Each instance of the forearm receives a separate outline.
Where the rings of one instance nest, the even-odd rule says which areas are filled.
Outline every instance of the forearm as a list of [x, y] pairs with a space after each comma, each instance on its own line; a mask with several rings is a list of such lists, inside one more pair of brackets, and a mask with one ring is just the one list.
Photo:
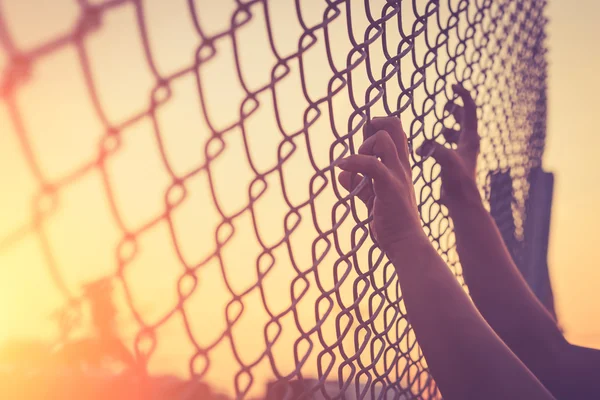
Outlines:
[[465, 279], [472, 298], [479, 310], [490, 325], [519, 358], [546, 384], [555, 379], [558, 354], [566, 348], [567, 344], [555, 321], [532, 292], [515, 265], [491, 216], [480, 202], [472, 201], [469, 207], [456, 207], [450, 209], [454, 225], [457, 247]]
[[481, 316], [443, 261], [425, 237], [397, 247], [389, 255], [397, 270], [409, 318], [434, 377], [446, 399], [467, 399], [474, 398], [497, 399], [517, 398], [540, 399], [551, 399], [552, 397], [542, 385], [497, 336]]
[[569, 345], [568, 351], [564, 352], [559, 362], [563, 366], [560, 380], [564, 384], [560, 385], [560, 390], [555, 397], [563, 399], [575, 398], [579, 399], [588, 398], [596, 398], [600, 392], [600, 381], [598, 378], [598, 371], [600, 371], [600, 350], [581, 347], [573, 345]]

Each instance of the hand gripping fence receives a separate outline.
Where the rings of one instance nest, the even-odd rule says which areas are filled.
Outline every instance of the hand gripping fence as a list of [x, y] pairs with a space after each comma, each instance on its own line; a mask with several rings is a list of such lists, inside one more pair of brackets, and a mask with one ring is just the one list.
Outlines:
[[[82, 331], [87, 319], [83, 305], [91, 280], [111, 283], [121, 336], [135, 370], [148, 379], [160, 373], [176, 374], [189, 382], [203, 382], [234, 398], [422, 399], [441, 398], [410, 326], [393, 266], [371, 241], [365, 208], [336, 184], [335, 160], [355, 152], [361, 143], [363, 126], [374, 116], [399, 115], [408, 136], [416, 193], [423, 224], [436, 248], [462, 283], [448, 211], [440, 204], [439, 165], [414, 155], [414, 149], [426, 139], [444, 140], [439, 132], [453, 121], [443, 106], [455, 98], [450, 86], [458, 81], [472, 92], [477, 103], [482, 147], [477, 177], [484, 197], [501, 196], [506, 219], [514, 219], [516, 246], [522, 241], [529, 172], [542, 164], [546, 117], [545, 1], [531, 0], [267, 0], [203, 1], [81, 0], [25, 9], [15, 0], [0, 5], [0, 40], [4, 66], [1, 84], [3, 142], [15, 145], [3, 148], [3, 198], [27, 192], [8, 175], [28, 176], [32, 188], [14, 210], [27, 210], [0, 227], [0, 265], [4, 272], [41, 265], [37, 279], [57, 289], [57, 307], [74, 317]], [[69, 141], [53, 144], [65, 132], [40, 121], [56, 119], [65, 114], [75, 132]], [[498, 172], [511, 175], [501, 190], [491, 194], [489, 177]], [[24, 266], [14, 254], [27, 242], [35, 243], [28, 262]], [[22, 272], [11, 284], [17, 287], [29, 276]], [[67, 334], [49, 340], [67, 343]], [[112, 228], [98, 228], [96, 220], [102, 220]], [[69, 194], [77, 190], [90, 193], [79, 197]], [[94, 145], [81, 144], [89, 136]], [[86, 121], [97, 121], [93, 130]]]

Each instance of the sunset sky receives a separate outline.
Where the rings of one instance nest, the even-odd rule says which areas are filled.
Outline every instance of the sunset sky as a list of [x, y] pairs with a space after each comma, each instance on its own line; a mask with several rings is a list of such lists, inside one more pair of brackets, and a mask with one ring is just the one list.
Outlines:
[[[268, 188], [254, 209], [255, 225], [248, 211], [234, 221], [235, 233], [222, 254], [222, 264], [213, 256], [216, 241], [227, 237], [232, 227], [223, 225], [215, 237], [221, 218], [219, 214], [232, 215], [248, 206], [248, 188], [258, 174], [268, 172], [276, 163], [282, 137], [273, 111], [271, 94], [264, 93], [256, 97], [261, 106], [245, 127], [245, 133], [235, 127], [225, 135], [225, 146], [214, 140], [207, 149], [211, 130], [222, 130], [238, 118], [244, 94], [233, 61], [234, 48], [228, 41], [216, 41], [217, 60], [201, 67], [202, 100], [193, 73], [172, 81], [170, 101], [157, 109], [156, 119], [160, 136], [147, 116], [123, 128], [120, 144], [102, 140], [107, 123], [117, 126], [147, 109], [155, 80], [143, 53], [133, 6], [124, 4], [103, 15], [101, 28], [84, 42], [102, 113], [96, 111], [74, 46], [60, 47], [32, 68], [31, 79], [18, 89], [15, 98], [29, 143], [46, 181], [59, 182], [62, 189], [56, 198], [43, 197], [36, 207], [49, 212], [43, 227], [56, 267], [68, 290], [77, 293], [82, 283], [116, 273], [117, 257], [126, 258], [135, 246], [129, 241], [117, 252], [125, 230], [136, 232], [138, 250], [123, 271], [135, 307], [146, 324], [156, 323], [177, 306], [177, 286], [184, 294], [194, 282], [178, 280], [185, 273], [182, 264], [201, 265], [195, 292], [186, 302], [192, 334], [200, 346], [207, 346], [221, 335], [226, 325], [225, 310], [233, 292], [251, 291], [244, 299], [244, 313], [232, 332], [239, 357], [249, 364], [265, 350], [263, 326], [270, 320], [259, 290], [252, 289], [257, 280], [257, 259], [261, 271], [276, 263], [263, 282], [268, 311], [275, 314], [291, 307], [290, 285], [299, 293], [304, 287], [293, 279], [311, 267], [311, 245], [317, 233], [307, 206], [300, 210], [301, 221], [292, 239], [293, 264], [285, 246], [279, 244], [289, 206], [285, 204], [278, 174], [269, 174], [265, 179]], [[548, 137], [543, 167], [556, 175], [549, 263], [559, 321], [569, 339], [578, 344], [600, 348], [600, 273], [595, 242], [600, 219], [598, 208], [600, 169], [594, 162], [600, 138], [594, 131], [600, 92], [599, 3], [593, 0], [551, 0], [547, 10], [550, 53]], [[11, 241], [0, 249], [0, 304], [11, 304], [0, 311], [0, 342], [19, 336], [49, 340], [57, 335], [50, 317], [65, 299], [52, 281], [42, 243], [34, 233], [13, 234], [30, 223], [40, 186], [19, 144], [9, 104], [2, 100], [0, 126], [0, 240], [10, 235]], [[144, 2], [156, 70], [166, 76], [191, 65], [198, 40], [185, 1], [156, 1]], [[19, 48], [28, 50], [70, 31], [78, 16], [77, 2], [66, 0], [0, 0], [8, 30]], [[311, 160], [304, 140], [294, 141], [297, 148], [282, 170], [289, 203], [299, 205], [310, 196], [311, 162], [322, 168], [328, 165], [333, 135], [327, 111], [311, 130]], [[245, 82], [251, 91], [268, 82], [275, 59], [268, 44], [264, 20], [258, 12], [236, 46]], [[159, 372], [185, 374], [194, 351], [178, 313], [158, 329], [159, 342], [150, 366]], [[306, 106], [298, 68], [292, 66], [290, 76], [278, 86], [277, 101], [281, 125], [288, 133], [299, 129]], [[276, 49], [283, 54], [294, 52], [302, 29], [296, 21], [295, 10], [281, 2], [270, 1]], [[308, 71], [307, 91], [316, 98], [325, 94], [331, 70], [324, 67], [325, 47], [321, 42], [306, 56], [304, 68]], [[226, 339], [214, 349], [208, 378], [219, 387], [229, 387], [238, 366]], [[229, 25], [235, 2], [198, 1], [201, 25], [209, 36]], [[299, 335], [291, 312], [280, 321], [284, 329], [275, 346], [276, 364], [285, 372], [294, 368], [292, 346]], [[161, 215], [165, 209], [165, 193], [170, 204], [180, 204], [181, 187], [172, 187], [172, 175], [185, 176], [214, 156], [209, 177], [202, 171], [185, 181], [186, 197], [173, 213], [171, 227]], [[307, 330], [315, 323], [315, 303], [319, 294], [314, 277], [308, 277], [311, 288], [297, 308], [300, 325]], [[334, 64], [343, 66], [350, 44], [343, 19], [331, 24]], [[330, 185], [315, 202], [316, 219], [323, 231], [331, 227], [331, 206], [336, 200]], [[124, 336], [131, 340], [137, 331], [133, 315], [124, 307], [126, 294], [120, 286], [115, 289]], [[351, 106], [346, 94], [333, 102], [335, 129], [346, 133]], [[318, 269], [323, 287], [333, 287], [337, 251], [330, 251]], [[332, 312], [353, 303], [352, 283], [358, 274], [351, 271]], [[349, 251], [352, 222], [348, 218], [339, 229], [341, 251]], [[322, 7], [307, 7], [304, 15], [309, 25], [322, 18]], [[335, 341], [335, 322], [331, 317], [322, 327], [326, 342]], [[112, 154], [104, 162], [104, 174], [90, 164], [103, 150]], [[315, 374], [316, 354], [314, 350], [304, 372]], [[254, 369], [258, 375], [271, 370], [266, 358]], [[364, 93], [366, 79], [354, 80], [354, 93]], [[363, 32], [367, 19], [356, 18], [355, 33]], [[231, 315], [237, 315], [241, 305], [235, 301], [229, 305]], [[412, 110], [402, 117], [406, 127], [415, 118]], [[252, 184], [252, 195], [261, 191], [262, 181]], [[414, 68], [403, 64], [407, 83]], [[383, 282], [388, 274], [382, 267], [376, 275]], [[343, 343], [346, 351], [354, 346], [350, 337]], [[389, 97], [398, 96], [398, 88], [389, 87]], [[294, 225], [298, 215], [288, 215], [288, 225]], [[269, 246], [277, 246], [271, 255], [261, 253]], [[374, 114], [383, 114], [381, 102], [374, 107]], [[391, 44], [397, 39], [392, 29], [387, 38]], [[6, 65], [6, 53], [0, 53], [0, 66]], [[209, 121], [202, 117], [201, 104], [205, 105]], [[366, 259], [368, 247], [360, 249], [359, 256]], [[342, 263], [335, 270], [340, 276], [346, 268]], [[353, 15], [361, 15], [360, 1]], [[384, 54], [373, 54], [374, 63]], [[424, 186], [427, 174], [416, 185]], [[369, 304], [359, 306], [367, 314]], [[412, 12], [405, 0], [406, 15]], [[316, 308], [327, 308], [323, 301]]]
[[596, 251], [597, 227], [600, 222], [600, 214], [597, 209], [600, 189], [595, 183], [600, 180], [600, 168], [596, 162], [597, 158], [596, 150], [600, 145], [600, 136], [596, 134], [595, 116], [600, 103], [597, 94], [600, 89], [600, 77], [597, 72], [600, 68], [600, 51], [596, 42], [600, 32], [597, 20], [600, 15], [600, 4], [592, 0], [586, 0], [575, 3], [565, 0], [549, 1], [548, 15], [550, 19], [549, 29], [549, 108], [547, 149], [544, 161], [545, 168], [555, 173], [556, 183], [554, 199], [549, 263], [559, 319], [569, 339], [579, 344], [600, 348], [600, 296], [597, 284], [600, 278], [600, 270]]

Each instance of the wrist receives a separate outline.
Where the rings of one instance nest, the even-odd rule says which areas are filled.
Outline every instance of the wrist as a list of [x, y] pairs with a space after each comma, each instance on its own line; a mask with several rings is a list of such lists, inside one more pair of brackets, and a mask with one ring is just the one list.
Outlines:
[[424, 232], [397, 242], [390, 246], [386, 252], [386, 254], [390, 260], [395, 266], [413, 264], [420, 259], [427, 257], [430, 253], [435, 251], [431, 242]]
[[451, 217], [467, 213], [468, 214], [482, 210], [486, 212], [483, 200], [477, 187], [475, 181], [470, 181], [463, 184], [458, 192], [446, 197], [444, 202], [449, 211]]

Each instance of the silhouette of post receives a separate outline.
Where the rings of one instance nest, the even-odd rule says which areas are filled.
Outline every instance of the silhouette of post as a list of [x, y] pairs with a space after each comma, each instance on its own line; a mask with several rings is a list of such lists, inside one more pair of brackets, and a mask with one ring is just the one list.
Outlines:
[[539, 168], [534, 168], [530, 173], [530, 189], [526, 209], [527, 217], [525, 223], [525, 240], [526, 250], [524, 263], [530, 269], [528, 282], [536, 295], [556, 319], [553, 295], [548, 268], [548, 253], [551, 215], [554, 181], [554, 175]]
[[529, 175], [530, 188], [525, 208], [523, 240], [518, 240], [515, 234], [516, 226], [513, 211], [513, 182], [509, 170], [491, 172], [490, 177], [491, 190], [490, 195], [490, 211], [495, 220], [507, 247], [517, 266], [533, 292], [556, 319], [552, 289], [549, 276], [547, 260], [554, 179], [553, 173], [544, 172], [539, 166], [532, 169]]

